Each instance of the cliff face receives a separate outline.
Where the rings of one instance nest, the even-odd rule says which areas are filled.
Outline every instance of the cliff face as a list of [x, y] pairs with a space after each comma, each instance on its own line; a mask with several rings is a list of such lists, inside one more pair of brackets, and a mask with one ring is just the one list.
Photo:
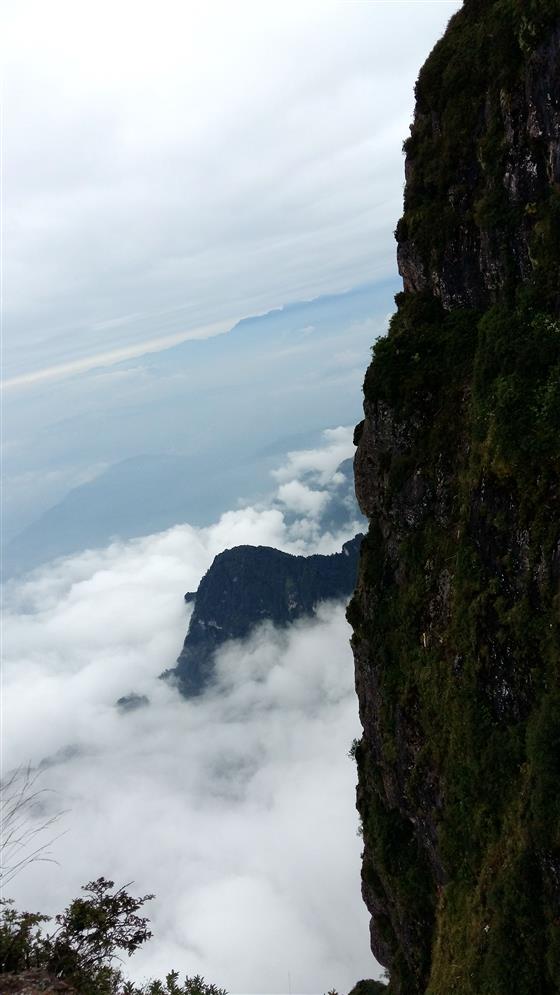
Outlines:
[[388, 336], [377, 344], [364, 384], [364, 420], [356, 431], [355, 481], [358, 500], [371, 525], [362, 549], [357, 589], [349, 608], [363, 736], [357, 748], [359, 809], [364, 831], [363, 895], [371, 914], [372, 950], [390, 972], [392, 994], [507, 995], [560, 992], [560, 293], [560, 6], [557, 0], [467, 0], [424, 66], [417, 83], [415, 120], [406, 147], [405, 212], [397, 228], [398, 258], [404, 286]]
[[440, 299], [446, 309], [462, 306], [485, 307], [532, 276], [542, 234], [536, 228], [551, 222], [543, 208], [552, 185], [560, 183], [560, 121], [559, 84], [560, 35], [557, 24], [547, 26], [547, 6], [552, 12], [553, 3], [519, 3], [516, 17], [511, 2], [468, 2], [422, 70], [417, 87], [414, 127], [405, 147], [405, 211], [397, 230], [397, 258], [406, 293], [430, 292]]

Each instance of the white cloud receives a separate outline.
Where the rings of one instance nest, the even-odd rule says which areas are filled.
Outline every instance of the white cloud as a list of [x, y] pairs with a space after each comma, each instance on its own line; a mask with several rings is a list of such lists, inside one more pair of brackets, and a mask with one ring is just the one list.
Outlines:
[[282, 467], [273, 471], [273, 475], [280, 483], [293, 479], [309, 476], [317, 483], [324, 485], [331, 481], [334, 473], [341, 462], [351, 457], [354, 451], [353, 441], [353, 428], [346, 426], [325, 430], [323, 434], [326, 445], [312, 450], [300, 450], [288, 453], [287, 459]]
[[280, 485], [277, 492], [278, 499], [287, 509], [299, 514], [309, 514], [315, 516], [321, 513], [324, 509], [329, 500], [329, 495], [324, 491], [320, 491], [314, 490], [297, 480], [294, 480]]
[[[261, 992], [346, 990], [359, 978], [376, 972], [368, 947], [367, 915], [360, 898], [357, 819], [354, 807], [355, 770], [345, 754], [359, 727], [344, 606], [327, 604], [316, 617], [279, 632], [266, 624], [244, 644], [228, 644], [218, 660], [219, 685], [201, 700], [187, 702], [157, 676], [178, 654], [187, 624], [182, 592], [193, 589], [218, 549], [239, 542], [275, 542], [285, 548], [302, 548], [276, 511], [245, 509], [226, 514], [213, 528], [196, 530], [187, 526], [57, 562], [8, 587], [5, 617], [4, 710], [4, 766], [53, 760], [44, 773], [44, 784], [55, 791], [51, 805], [69, 810], [62, 821], [67, 834], [52, 845], [59, 866], [35, 864], [13, 880], [12, 894], [23, 906], [55, 912], [68, 902], [84, 882], [102, 873], [120, 882], [135, 880], [135, 892], [156, 891], [157, 897], [150, 910], [155, 937], [127, 966], [138, 977], [162, 975], [171, 967], [203, 975], [232, 991]], [[151, 705], [123, 715], [113, 706], [116, 698], [133, 690], [149, 696]]]
[[[1, 385], [3, 390], [9, 390], [20, 387], [32, 385], [43, 381], [56, 380], [69, 376], [115, 365], [125, 360], [135, 358], [164, 350], [186, 341], [212, 337], [228, 331], [234, 322], [230, 319], [187, 331], [182, 331], [172, 335], [149, 340], [142, 339], [131, 345], [99, 353], [94, 353], [79, 359], [30, 371], [4, 380]], [[97, 323], [93, 330], [119, 327], [121, 322], [117, 319]], [[131, 371], [117, 371], [116, 376], [129, 376]]]

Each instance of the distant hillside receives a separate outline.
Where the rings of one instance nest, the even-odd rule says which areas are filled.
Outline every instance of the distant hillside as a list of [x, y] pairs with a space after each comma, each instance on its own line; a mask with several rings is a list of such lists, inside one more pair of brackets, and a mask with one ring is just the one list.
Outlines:
[[184, 455], [146, 454], [119, 461], [92, 480], [72, 489], [62, 500], [45, 512], [7, 544], [3, 552], [3, 573], [5, 578], [24, 572], [52, 559], [90, 548], [102, 547], [116, 537], [125, 539], [157, 532], [186, 521], [194, 525], [205, 525], [218, 518], [223, 511], [223, 488], [217, 486], [218, 479], [228, 481], [232, 491], [254, 482], [254, 471], [251, 465], [245, 474], [244, 467], [224, 467], [221, 475], [218, 466], [213, 469], [198, 461], [194, 473]]
[[[3, 455], [3, 543], [6, 569], [18, 573], [53, 557], [105, 543], [113, 536], [145, 535], [180, 522], [208, 525], [224, 512], [271, 489], [270, 471], [288, 450], [318, 447], [325, 428], [353, 424], [360, 414], [359, 389], [372, 338], [382, 332], [397, 286], [396, 279], [337, 295], [301, 302], [239, 323], [229, 332], [206, 339], [185, 341], [173, 347], [55, 382], [47, 381], [5, 392], [3, 403], [5, 434], [11, 441]], [[89, 480], [92, 488], [78, 486]]]
[[[115, 538], [126, 539], [158, 532], [184, 522], [197, 526], [205, 526], [218, 519], [225, 510], [224, 502], [252, 487], [270, 488], [270, 463], [264, 455], [240, 464], [228, 464], [226, 458], [208, 460], [204, 455], [199, 459], [196, 473], [192, 473], [190, 463], [183, 455], [151, 454], [131, 458], [115, 464], [94, 479], [75, 488], [7, 544], [3, 550], [2, 571], [4, 579], [20, 574], [52, 559], [90, 548], [101, 548]], [[361, 520], [362, 516], [355, 499], [352, 462], [349, 458], [336, 469], [337, 480], [324, 486], [313, 485], [330, 493], [319, 519], [322, 531], [340, 531], [347, 523]], [[288, 522], [298, 516], [286, 509], [282, 509]], [[319, 432], [305, 438], [317, 442], [320, 438]]]

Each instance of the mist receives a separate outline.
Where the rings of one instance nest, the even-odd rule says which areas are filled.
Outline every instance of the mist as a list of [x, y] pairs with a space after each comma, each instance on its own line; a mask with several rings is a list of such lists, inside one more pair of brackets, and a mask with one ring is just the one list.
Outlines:
[[[191, 974], [198, 973], [233, 992], [342, 991], [378, 970], [369, 950], [367, 914], [360, 897], [360, 841], [354, 804], [355, 768], [347, 753], [359, 727], [344, 604], [322, 604], [316, 616], [281, 631], [266, 623], [242, 643], [227, 643], [217, 659], [217, 683], [202, 698], [188, 701], [158, 675], [175, 661], [187, 628], [190, 610], [183, 604], [183, 591], [194, 590], [217, 552], [240, 543], [272, 545], [290, 552], [335, 551], [357, 526], [349, 520], [339, 534], [320, 533], [321, 487], [336, 486], [337, 466], [348, 454], [349, 431], [342, 428], [326, 433], [323, 448], [291, 453], [276, 473], [278, 494], [268, 506], [233, 508], [208, 528], [180, 525], [164, 532], [60, 559], [6, 586], [4, 692], [4, 770], [30, 762], [48, 791], [39, 819], [61, 811], [60, 832], [49, 848], [56, 863], [31, 864], [13, 880], [10, 892], [20, 906], [53, 914], [66, 905], [86, 882], [104, 874], [119, 884], [134, 881], [133, 893], [157, 893], [148, 910], [155, 938], [125, 966], [136, 979], [163, 975], [172, 968]], [[133, 693], [146, 696], [150, 703], [131, 712], [117, 708], [117, 698]]]

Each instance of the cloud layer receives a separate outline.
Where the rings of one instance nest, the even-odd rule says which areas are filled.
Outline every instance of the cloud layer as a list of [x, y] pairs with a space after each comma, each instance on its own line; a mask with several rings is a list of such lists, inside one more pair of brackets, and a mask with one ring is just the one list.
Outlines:
[[403, 172], [400, 148], [411, 115], [413, 83], [420, 65], [459, 3], [455, 0], [348, 3], [342, 0], [264, 5], [248, 0], [233, 5], [217, 0], [205, 4], [167, 0], [157, 5], [129, 0], [74, 4], [69, 0], [20, 0], [6, 4], [5, 142], [6, 196], [6, 376], [28, 375], [31, 371], [182, 333], [215, 322], [229, 321], [304, 297], [347, 288], [394, 272], [393, 228], [400, 211]]
[[[3, 769], [27, 762], [43, 766], [43, 783], [55, 793], [47, 796], [47, 813], [64, 808], [63, 835], [51, 848], [60, 865], [34, 864], [13, 880], [12, 894], [24, 906], [54, 912], [67, 903], [87, 880], [102, 874], [158, 895], [150, 910], [155, 937], [129, 965], [137, 978], [163, 974], [172, 967], [203, 975], [234, 992], [345, 991], [359, 978], [377, 971], [368, 948], [367, 915], [360, 898], [357, 818], [354, 808], [355, 772], [346, 752], [359, 727], [344, 605], [324, 605], [317, 617], [280, 632], [266, 624], [242, 644], [227, 644], [218, 660], [218, 686], [200, 701], [185, 702], [157, 675], [175, 661], [189, 618], [181, 594], [195, 588], [217, 551], [241, 543], [266, 544], [292, 551], [337, 549], [343, 536], [327, 536], [317, 543], [317, 530], [301, 528], [318, 510], [305, 506], [303, 518], [287, 519], [278, 506], [230, 510], [208, 529], [178, 526], [166, 532], [61, 560], [7, 587], [3, 689]], [[306, 460], [287, 460], [299, 469], [281, 487], [326, 475], [326, 462], [310, 449]], [[133, 691], [150, 699], [150, 704], [129, 713], [115, 708], [116, 699]], [[328, 433], [325, 450], [348, 455], [348, 429]]]

